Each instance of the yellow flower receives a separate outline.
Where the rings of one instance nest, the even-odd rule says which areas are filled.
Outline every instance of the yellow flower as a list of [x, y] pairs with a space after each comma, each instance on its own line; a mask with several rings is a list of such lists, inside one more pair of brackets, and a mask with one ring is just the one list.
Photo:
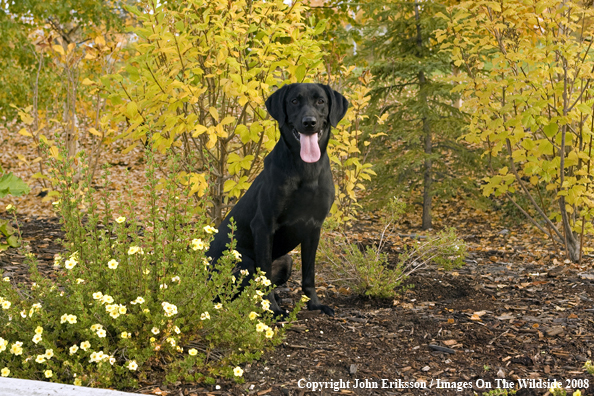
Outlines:
[[250, 320], [254, 320], [257, 316], [260, 316], [257, 313], [252, 311], [251, 313], [250, 311], [249, 318]]
[[131, 334], [130, 336], [130, 333], [124, 331], [124, 332], [121, 333], [121, 338], [127, 339], [125, 338], [130, 338]]
[[103, 295], [101, 299], [101, 302], [104, 304], [110, 304], [114, 302], [114, 298], [108, 295]]
[[21, 355], [23, 351], [22, 346], [23, 343], [19, 341], [17, 341], [11, 346], [10, 353], [11, 353], [18, 356], [19, 355]]
[[176, 350], [181, 353], [182, 351], [183, 353], [183, 348], [179, 346], [178, 347], [177, 345]]
[[133, 255], [141, 251], [140, 247], [136, 246], [131, 246], [128, 251], [128, 255]]
[[91, 347], [91, 345], [89, 341], [85, 341], [80, 344], [80, 348], [84, 350], [85, 351]]
[[122, 216], [121, 216], [117, 218], [116, 219], [115, 221], [120, 224], [126, 221], [126, 218]]
[[239, 367], [235, 367], [233, 371], [234, 375], [240, 377], [241, 377], [243, 373], [243, 370]]
[[188, 353], [189, 355], [193, 356], [197, 355], [197, 350], [194, 348], [193, 348], [189, 350]]
[[77, 323], [77, 316], [75, 315], [68, 315], [67, 320], [70, 324], [74, 324]]
[[44, 355], [38, 355], [35, 361], [38, 363], [44, 363], [46, 360]]
[[131, 370], [135, 370], [139, 367], [138, 366], [135, 360], [133, 360], [128, 362], [128, 369]]
[[78, 348], [79, 349], [77, 345], [74, 345], [69, 348], [69, 351], [71, 355], [77, 352]]
[[108, 267], [108, 268], [113, 269], [117, 269], [119, 262], [114, 259], [112, 259], [107, 263]]
[[93, 298], [93, 299], [100, 300], [102, 299], [103, 295], [101, 292], [96, 292], [92, 294]]
[[42, 336], [39, 334], [35, 334], [35, 335], [32, 340], [36, 345], [39, 341], [43, 340], [42, 339]]
[[35, 333], [38, 334], [42, 334], [43, 332], [43, 328], [41, 326], [37, 326], [35, 330]]
[[10, 211], [14, 209], [15, 208], [14, 205], [10, 204], [6, 206], [6, 211]]
[[274, 335], [274, 331], [270, 328], [269, 327], [266, 331], [266, 335], [265, 333], [266, 338], [272, 338]]
[[92, 331], [96, 331], [103, 328], [104, 327], [100, 324], [95, 324], [90, 327], [90, 328]]
[[195, 251], [199, 250], [203, 250], [205, 246], [204, 243], [201, 239], [194, 239], [191, 241], [192, 247], [192, 249]]
[[157, 340], [153, 337], [151, 337], [150, 340], [150, 342], [154, 342]]
[[45, 356], [47, 359], [51, 359], [54, 355], [53, 349], [46, 349]]
[[3, 352], [6, 348], [9, 342], [1, 337], [0, 338], [0, 352]]
[[1, 376], [4, 377], [8, 377], [10, 373], [10, 369], [9, 369], [7, 367], [3, 368], [0, 372]]
[[305, 295], [302, 295], [301, 300], [302, 302], [306, 302], [310, 301], [310, 298]]
[[269, 328], [268, 327], [267, 325], [261, 322], [258, 322], [257, 326], [256, 327], [256, 331], [258, 332], [262, 332]]
[[48, 370], [44, 371], [44, 374], [46, 378], [50, 378], [54, 375], [53, 374], [52, 370]]
[[208, 234], [217, 233], [218, 233], [218, 230], [215, 228], [209, 225], [208, 225], [204, 227], [204, 231], [208, 233]]
[[266, 311], [270, 310], [270, 301], [263, 299], [261, 303], [262, 309]]
[[82, 384], [82, 382], [80, 378], [77, 378], [75, 379], [73, 384], [76, 386], [81, 386]]

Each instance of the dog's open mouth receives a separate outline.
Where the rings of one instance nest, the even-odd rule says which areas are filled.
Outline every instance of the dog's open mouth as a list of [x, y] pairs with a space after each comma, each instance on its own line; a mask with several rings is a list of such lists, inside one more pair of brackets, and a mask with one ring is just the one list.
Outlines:
[[320, 159], [321, 155], [319, 143], [321, 136], [319, 132], [312, 134], [308, 135], [300, 133], [293, 127], [293, 133], [295, 137], [300, 143], [301, 148], [300, 153], [301, 158], [304, 162], [311, 163], [317, 162]]

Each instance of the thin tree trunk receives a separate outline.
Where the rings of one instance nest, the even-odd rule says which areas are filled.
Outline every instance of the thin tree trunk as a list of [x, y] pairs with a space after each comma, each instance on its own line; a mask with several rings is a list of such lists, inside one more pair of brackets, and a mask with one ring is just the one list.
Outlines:
[[[423, 110], [422, 123], [422, 127], [424, 138], [424, 151], [426, 158], [424, 162], [423, 204], [422, 223], [422, 229], [425, 230], [432, 228], [432, 216], [431, 212], [432, 204], [432, 161], [430, 157], [432, 150], [432, 134], [430, 122], [427, 117], [428, 107], [426, 88], [426, 79], [423, 69], [418, 72], [419, 86], [419, 95]], [[415, 0], [415, 14], [417, 35], [416, 42], [419, 52], [419, 59], [422, 55], [422, 39], [418, 0]]]

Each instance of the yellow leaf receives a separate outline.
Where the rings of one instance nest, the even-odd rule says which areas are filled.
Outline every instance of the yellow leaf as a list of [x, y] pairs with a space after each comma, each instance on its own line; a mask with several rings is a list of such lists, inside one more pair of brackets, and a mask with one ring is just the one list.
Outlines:
[[219, 115], [217, 109], [214, 107], [210, 107], [209, 112], [213, 118], [216, 122], [219, 122]]
[[22, 129], [18, 131], [18, 133], [24, 136], [29, 137], [33, 137], [33, 135], [24, 128], [22, 128]]
[[136, 146], [138, 146], [140, 142], [138, 141], [128, 147], [126, 149], [122, 150], [122, 154], [126, 154], [133, 150]]
[[221, 125], [226, 125], [231, 123], [235, 121], [235, 117], [233, 116], [227, 116], [221, 121]]
[[59, 151], [57, 147], [56, 146], [52, 146], [51, 148], [50, 146], [50, 155], [54, 158], [56, 159], [60, 159]]
[[106, 45], [106, 43], [104, 37], [101, 35], [100, 35], [95, 38], [95, 43], [100, 46], [102, 46]]
[[67, 52], [70, 53], [76, 46], [76, 44], [74, 43], [70, 43], [67, 48]]
[[204, 174], [191, 173], [188, 183], [192, 186], [188, 195], [193, 195], [195, 192], [199, 197], [204, 196], [208, 189], [208, 184], [206, 181]]
[[103, 133], [100, 132], [95, 129], [96, 128], [90, 127], [92, 128], [89, 128], [88, 132], [92, 134], [102, 138], [103, 137]]
[[53, 45], [52, 47], [54, 50], [62, 55], [66, 55], [65, 54], [64, 48], [60, 45]]
[[94, 83], [93, 81], [88, 78], [85, 78], [82, 82], [83, 85], [93, 85]]
[[194, 138], [204, 133], [207, 129], [205, 126], [201, 125], [197, 125], [194, 129], [193, 134], [192, 132], [192, 137], [194, 137]]
[[34, 119], [31, 115], [28, 114], [23, 112], [19, 112], [19, 115], [23, 123], [27, 125], [31, 125], [33, 123]]

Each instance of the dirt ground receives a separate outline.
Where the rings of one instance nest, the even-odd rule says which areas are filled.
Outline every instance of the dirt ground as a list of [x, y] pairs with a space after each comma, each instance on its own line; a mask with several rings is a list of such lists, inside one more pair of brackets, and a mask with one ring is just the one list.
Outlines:
[[[323, 267], [318, 272], [318, 292], [323, 302], [336, 308], [336, 316], [330, 317], [314, 312], [303, 312], [282, 345], [259, 360], [244, 367], [245, 384], [222, 381], [210, 388], [190, 383], [164, 386], [156, 381], [143, 387], [137, 392], [167, 395], [297, 395], [320, 394], [395, 395], [472, 395], [511, 385], [526, 384], [516, 395], [545, 395], [553, 378], [569, 389], [581, 389], [583, 395], [594, 395], [594, 378], [582, 369], [584, 362], [592, 358], [594, 330], [594, 271], [590, 255], [581, 266], [562, 262], [565, 258], [554, 246], [521, 225], [507, 229], [492, 223], [486, 215], [466, 220], [459, 234], [468, 244], [470, 253], [465, 266], [450, 273], [429, 266], [408, 279], [415, 287], [396, 300], [378, 301], [354, 296], [338, 286], [324, 281], [327, 275]], [[23, 236], [41, 262], [40, 269], [50, 274], [54, 254], [61, 250], [56, 241], [62, 234], [57, 219], [28, 217], [21, 224]], [[0, 254], [1, 275], [24, 279], [26, 273], [21, 256], [13, 249]], [[405, 219], [389, 245], [392, 253], [405, 244], [415, 243], [417, 230]], [[352, 233], [364, 244], [373, 242], [377, 226], [376, 218], [370, 217], [355, 226]], [[294, 276], [290, 282], [278, 290], [286, 309], [300, 297], [299, 276]], [[445, 215], [436, 223], [449, 221]]]

